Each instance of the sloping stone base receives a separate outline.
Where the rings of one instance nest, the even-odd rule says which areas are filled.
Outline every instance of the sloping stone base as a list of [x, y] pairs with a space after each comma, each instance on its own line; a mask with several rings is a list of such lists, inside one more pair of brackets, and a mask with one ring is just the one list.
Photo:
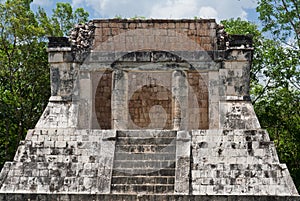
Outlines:
[[225, 195], [136, 195], [124, 194], [120, 195], [116, 194], [105, 194], [107, 195], [101, 194], [96, 195], [86, 194], [0, 194], [0, 201], [120, 201], [166, 201], [171, 201], [175, 200], [186, 201], [300, 201], [300, 196], [247, 196], [229, 195], [231, 196]]
[[22, 194], [26, 193], [35, 195], [48, 194], [63, 194], [92, 195], [110, 194], [114, 195], [123, 194], [165, 194], [172, 195], [177, 194], [186, 195], [190, 194], [197, 195], [274, 195], [285, 196], [298, 194], [286, 166], [279, 163], [274, 144], [269, 140], [267, 132], [263, 130], [208, 130], [184, 131], [150, 130], [144, 131], [134, 130], [130, 131], [108, 130], [49, 129], [35, 129], [28, 132], [27, 138], [20, 145], [13, 162], [6, 163], [0, 175], [0, 193]]

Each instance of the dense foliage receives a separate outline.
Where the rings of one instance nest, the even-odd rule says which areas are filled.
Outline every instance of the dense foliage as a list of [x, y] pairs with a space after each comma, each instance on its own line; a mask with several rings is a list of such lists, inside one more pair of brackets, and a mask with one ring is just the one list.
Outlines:
[[41, 8], [36, 15], [30, 8], [31, 1], [27, 0], [8, 0], [0, 5], [0, 170], [5, 161], [12, 160], [18, 146], [20, 140], [26, 136], [27, 130], [33, 128], [45, 107], [48, 101], [50, 94], [50, 89], [48, 59], [48, 55], [46, 51], [47, 41], [46, 36], [61, 36], [67, 34], [72, 24], [86, 21], [88, 17], [88, 13], [81, 9], [73, 11], [71, 6], [66, 3], [58, 3], [50, 18]]
[[269, 78], [269, 85], [264, 86], [267, 90], [259, 99], [255, 105], [256, 112], [260, 120], [263, 127], [267, 128], [276, 144], [280, 160], [287, 164], [296, 184], [299, 192], [300, 190], [300, 59], [300, 1], [296, 0], [260, 0], [256, 11], [261, 15], [259, 17], [263, 24], [263, 31], [273, 40], [276, 45], [272, 46], [264, 52], [261, 58], [266, 65], [261, 67], [266, 69], [265, 76]]
[[37, 17], [41, 24], [44, 28], [48, 35], [53, 36], [61, 36], [68, 35], [68, 33], [73, 26], [78, 23], [83, 23], [88, 21], [89, 14], [82, 8], [77, 8], [74, 12], [70, 4], [66, 3], [57, 3], [56, 5], [56, 9], [53, 10], [53, 15], [50, 17], [48, 17], [45, 11], [41, 8], [39, 8]]

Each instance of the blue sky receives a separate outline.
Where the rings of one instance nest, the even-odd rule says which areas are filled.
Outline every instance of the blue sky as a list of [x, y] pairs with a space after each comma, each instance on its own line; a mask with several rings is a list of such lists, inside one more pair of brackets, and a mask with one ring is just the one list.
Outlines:
[[68, 2], [75, 8], [82, 7], [90, 13], [90, 19], [101, 18], [112, 18], [118, 15], [124, 18], [128, 18], [136, 16], [143, 16], [147, 18], [159, 18], [168, 19], [172, 18], [176, 19], [183, 18], [189, 18], [193, 19], [196, 15], [199, 18], [214, 18], [218, 21], [224, 19], [235, 18], [240, 17], [249, 20], [253, 22], [257, 22], [257, 13], [254, 11], [257, 4], [257, 0], [162, 0], [90, 0], [34, 0], [32, 6], [33, 10], [39, 6], [43, 7], [50, 15], [52, 10], [57, 2]]

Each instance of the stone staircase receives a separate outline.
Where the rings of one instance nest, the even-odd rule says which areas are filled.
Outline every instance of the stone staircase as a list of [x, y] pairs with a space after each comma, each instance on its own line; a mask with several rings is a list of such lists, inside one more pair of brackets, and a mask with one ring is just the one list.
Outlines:
[[169, 194], [174, 193], [175, 174], [176, 152], [176, 132], [172, 131], [158, 131], [151, 130], [147, 131], [118, 131], [117, 134], [116, 145], [113, 169], [111, 189], [112, 193], [136, 193], [159, 194]]

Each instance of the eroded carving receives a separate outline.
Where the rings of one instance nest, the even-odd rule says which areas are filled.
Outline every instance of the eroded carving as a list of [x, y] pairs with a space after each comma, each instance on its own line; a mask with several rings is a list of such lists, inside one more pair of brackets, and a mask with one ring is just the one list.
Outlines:
[[92, 21], [89, 22], [85, 24], [77, 24], [71, 31], [69, 38], [70, 44], [71, 42], [72, 51], [76, 61], [78, 61], [82, 62], [87, 56], [91, 49], [93, 42], [95, 30], [95, 27]]

